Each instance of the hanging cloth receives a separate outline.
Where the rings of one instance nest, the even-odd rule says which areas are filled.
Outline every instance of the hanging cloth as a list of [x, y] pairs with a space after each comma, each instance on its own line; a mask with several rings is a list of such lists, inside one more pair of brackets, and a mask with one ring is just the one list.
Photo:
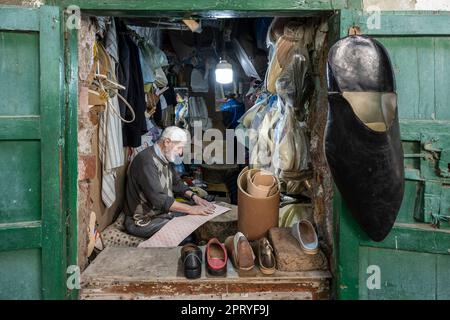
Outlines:
[[[116, 170], [124, 165], [124, 159], [122, 135], [122, 126], [120, 118], [114, 114], [120, 114], [119, 104], [117, 95], [108, 96], [105, 110], [100, 113], [99, 126], [99, 157], [102, 164], [102, 187], [101, 189], [102, 199], [106, 207], [110, 207], [114, 202], [116, 198], [115, 182], [116, 174]], [[102, 45], [98, 43], [97, 48], [97, 63], [106, 67], [107, 78], [115, 82], [115, 63]], [[101, 71], [97, 69], [98, 75]]]
[[[132, 107], [135, 117], [134, 121], [127, 121], [123, 126], [123, 146], [138, 147], [141, 145], [141, 137], [147, 130], [145, 116], [146, 106], [143, 80], [139, 56], [139, 50], [137, 46], [134, 42], [126, 25], [120, 20], [116, 20], [117, 34], [119, 50], [119, 68], [118, 77], [119, 83], [123, 85], [124, 89], [118, 91]], [[132, 119], [132, 114], [121, 99], [119, 103], [122, 117], [127, 120]]]

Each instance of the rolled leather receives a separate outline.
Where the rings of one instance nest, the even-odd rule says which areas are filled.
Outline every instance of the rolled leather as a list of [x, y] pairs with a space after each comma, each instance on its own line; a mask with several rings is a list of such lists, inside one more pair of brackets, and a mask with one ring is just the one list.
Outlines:
[[279, 214], [279, 207], [280, 195], [278, 190], [271, 195], [260, 198], [252, 196], [247, 190], [249, 178], [248, 177], [249, 171], [247, 166], [241, 172], [238, 177], [237, 186], [238, 184], [238, 231], [242, 232], [247, 238], [250, 241], [256, 240], [266, 236], [269, 229], [278, 226]]
[[334, 180], [349, 210], [363, 230], [373, 241], [382, 241], [389, 233], [393, 226], [402, 202], [404, 187], [403, 153], [400, 136], [394, 74], [388, 54], [384, 47], [377, 41], [368, 37], [356, 35], [341, 39], [330, 49], [327, 68], [329, 109], [325, 137], [325, 148], [327, 160]]
[[269, 196], [270, 192], [276, 184], [275, 178], [271, 172], [263, 170], [255, 169], [250, 169], [247, 175], [247, 190], [249, 194], [256, 198], [263, 198]]

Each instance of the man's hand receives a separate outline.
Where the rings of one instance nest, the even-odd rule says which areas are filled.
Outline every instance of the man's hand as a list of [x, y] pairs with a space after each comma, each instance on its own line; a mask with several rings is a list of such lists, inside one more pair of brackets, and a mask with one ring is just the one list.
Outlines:
[[189, 214], [194, 215], [208, 215], [213, 213], [214, 211], [214, 209], [212, 208], [200, 205], [194, 205], [196, 206], [191, 206]]
[[213, 204], [202, 198], [197, 195], [194, 195], [192, 199], [198, 205], [202, 206], [207, 207], [214, 210], [215, 206]]

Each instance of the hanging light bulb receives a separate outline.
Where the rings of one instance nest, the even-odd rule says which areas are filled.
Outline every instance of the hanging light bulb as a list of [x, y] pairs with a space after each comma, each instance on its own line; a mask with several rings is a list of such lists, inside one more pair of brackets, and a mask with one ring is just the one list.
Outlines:
[[216, 80], [219, 83], [224, 84], [228, 84], [232, 82], [233, 80], [233, 72], [232, 65], [225, 60], [221, 59], [219, 63], [216, 66], [215, 72]]

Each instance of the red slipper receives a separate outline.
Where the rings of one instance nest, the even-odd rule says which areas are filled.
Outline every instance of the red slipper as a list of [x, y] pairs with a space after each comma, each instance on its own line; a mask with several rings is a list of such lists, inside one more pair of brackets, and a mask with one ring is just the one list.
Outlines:
[[207, 269], [210, 274], [215, 276], [224, 275], [226, 272], [228, 258], [227, 253], [225, 246], [216, 238], [212, 238], [208, 243], [206, 247], [205, 253], [205, 257]]

